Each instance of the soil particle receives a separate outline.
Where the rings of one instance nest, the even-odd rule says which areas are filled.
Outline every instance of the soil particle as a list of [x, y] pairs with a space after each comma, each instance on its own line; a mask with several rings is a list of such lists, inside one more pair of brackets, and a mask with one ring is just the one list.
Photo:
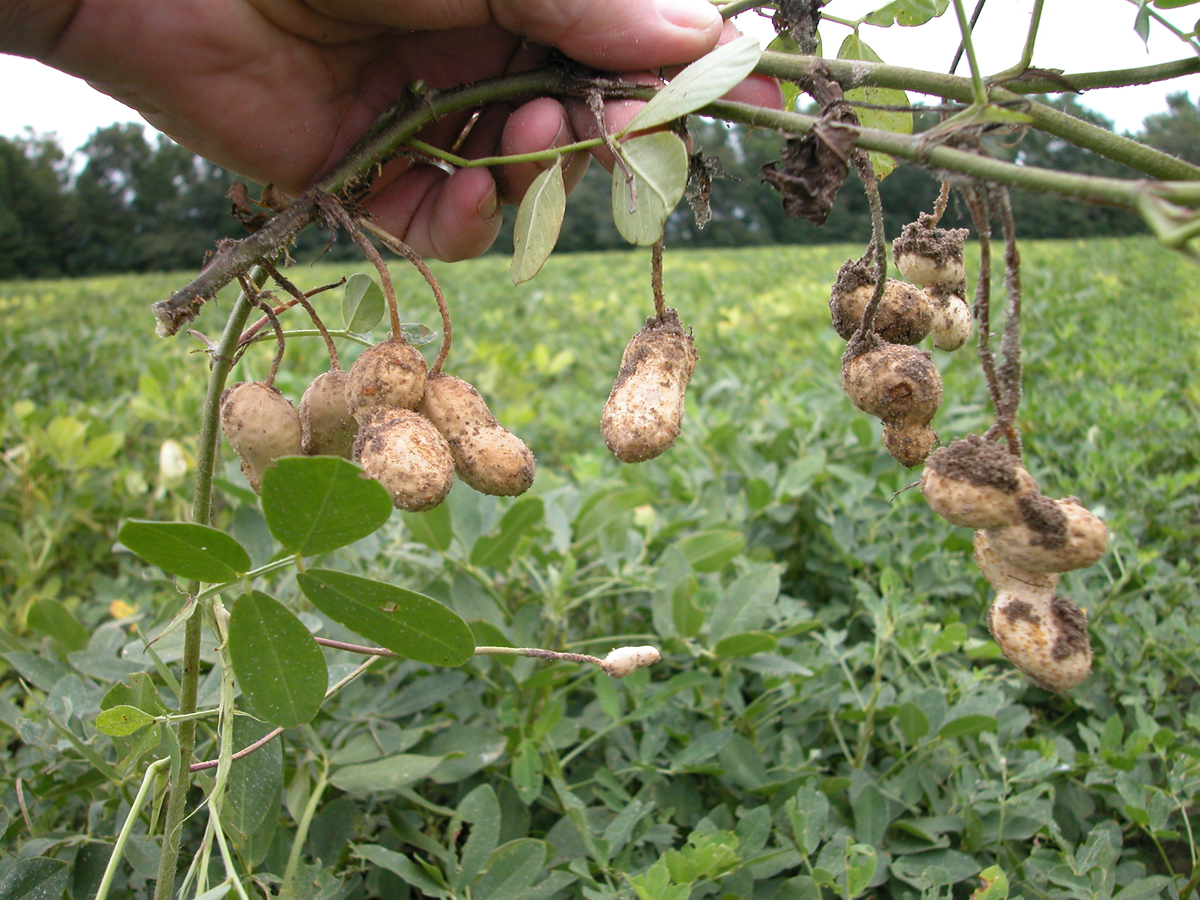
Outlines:
[[969, 434], [932, 453], [925, 463], [934, 471], [947, 478], [977, 485], [993, 487], [1010, 494], [1017, 494], [1023, 489], [1018, 473], [1019, 460], [1005, 448], [981, 436]]

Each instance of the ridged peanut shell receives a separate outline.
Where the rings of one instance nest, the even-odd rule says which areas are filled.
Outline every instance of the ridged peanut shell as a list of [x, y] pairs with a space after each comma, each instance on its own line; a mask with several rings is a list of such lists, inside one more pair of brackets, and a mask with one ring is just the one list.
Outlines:
[[942, 399], [942, 379], [929, 353], [910, 346], [877, 341], [870, 348], [856, 354], [849, 352], [843, 362], [842, 377], [843, 388], [856, 407], [892, 426], [927, 425], [934, 417]]
[[[898, 344], [917, 344], [929, 334], [933, 321], [934, 312], [933, 301], [925, 291], [914, 285], [888, 278], [880, 304], [873, 319], [873, 330], [886, 341]], [[841, 289], [837, 283], [829, 301], [833, 327], [843, 339], [849, 340], [860, 326], [864, 312], [874, 294], [875, 284], [870, 282], [848, 289]]]
[[980, 436], [969, 435], [933, 452], [926, 461], [921, 480], [922, 493], [933, 511], [953, 524], [974, 529], [997, 527], [1020, 521], [1022, 516], [1018, 500], [1020, 496], [1037, 492], [1037, 485], [1019, 460], [1003, 447]]
[[1059, 573], [1042, 573], [1032, 572], [1015, 565], [997, 554], [990, 545], [987, 530], [976, 530], [973, 536], [973, 553], [975, 561], [981, 573], [990, 586], [999, 593], [1019, 593], [1023, 594], [1033, 591], [1049, 595], [1054, 593], [1060, 578]]
[[358, 427], [356, 420], [350, 415], [347, 397], [348, 372], [338, 369], [334, 369], [317, 376], [309, 385], [302, 397], [299, 408], [301, 428], [301, 449], [305, 455], [330, 455], [349, 459]]
[[1078, 686], [1090, 673], [1093, 656], [1085, 614], [1067, 598], [1035, 591], [1000, 593], [991, 604], [988, 617], [989, 629], [1004, 655], [1034, 684], [1046, 690], [1060, 693]]
[[474, 387], [462, 379], [446, 374], [439, 374], [428, 378], [425, 393], [416, 410], [428, 419], [447, 440], [459, 478], [475, 490], [491, 495], [512, 496], [524, 493], [533, 483], [536, 467], [534, 455], [521, 439], [501, 426], [491, 413], [484, 400]]
[[382, 409], [368, 415], [362, 420], [353, 448], [352, 457], [362, 468], [365, 475], [378, 481], [389, 493], [396, 508], [408, 511], [427, 511], [442, 503], [454, 484], [454, 462], [447, 441], [428, 419], [413, 410], [403, 409]]
[[361, 424], [371, 412], [380, 409], [415, 408], [424, 393], [427, 376], [427, 365], [420, 351], [401, 337], [389, 339], [365, 350], [351, 367], [346, 385], [347, 406], [352, 417]]
[[692, 338], [683, 327], [675, 310], [667, 308], [662, 317], [649, 317], [645, 325], [630, 341], [623, 354], [620, 368], [601, 416], [601, 432], [606, 445], [623, 463], [641, 462], [655, 458], [669, 448], [680, 434], [685, 394], [697, 357]]
[[970, 308], [963, 298], [951, 293], [932, 297], [932, 318], [929, 335], [935, 348], [945, 351], [955, 351], [964, 345], [970, 338], [973, 332], [973, 321]]
[[1064, 572], [1086, 567], [1098, 561], [1108, 548], [1108, 533], [1104, 522], [1072, 498], [1053, 500], [1039, 496], [1035, 498], [1021, 498], [1023, 520], [1017, 524], [988, 529], [988, 542], [996, 554], [1017, 567], [1033, 572]]
[[299, 416], [294, 406], [272, 385], [260, 382], [239, 382], [226, 389], [222, 394], [219, 406], [219, 416], [222, 429], [230, 445], [239, 455], [243, 472], [254, 492], [260, 492], [263, 474], [271, 463], [282, 456], [297, 455], [301, 452], [301, 430]]

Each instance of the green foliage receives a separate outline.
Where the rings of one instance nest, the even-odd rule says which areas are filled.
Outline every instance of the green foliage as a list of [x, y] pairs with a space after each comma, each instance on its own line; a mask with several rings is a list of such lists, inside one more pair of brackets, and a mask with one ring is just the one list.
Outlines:
[[[1097, 670], [1076, 692], [1059, 698], [1027, 685], [1000, 657], [983, 624], [988, 590], [970, 560], [970, 535], [935, 518], [879, 443], [878, 424], [854, 412], [837, 386], [841, 343], [828, 326], [828, 284], [841, 261], [861, 247], [666, 254], [666, 295], [694, 330], [700, 354], [680, 441], [661, 461], [622, 468], [601, 447], [597, 421], [624, 343], [651, 309], [644, 254], [555, 257], [528, 286], [507, 288], [507, 259], [437, 269], [459, 328], [449, 366], [480, 389], [499, 418], [539, 452], [539, 477], [531, 495], [505, 500], [457, 488], [430, 514], [397, 514], [342, 548], [274, 533], [272, 478], [257, 501], [228, 457], [217, 524], [263, 568], [286, 547], [316, 554], [299, 579], [283, 564], [254, 577], [249, 612], [277, 623], [282, 648], [238, 689], [249, 694], [280, 678], [312, 635], [357, 643], [372, 637], [307, 593], [312, 585], [378, 584], [370, 613], [418, 595], [469, 624], [471, 643], [603, 653], [616, 644], [657, 644], [664, 661], [618, 682], [570, 663], [478, 655], [455, 668], [381, 659], [300, 726], [232, 765], [221, 821], [237, 865], [295, 896], [531, 898], [838, 897], [1178, 897], [1197, 869], [1195, 797], [1200, 791], [1200, 623], [1196, 612], [1200, 423], [1196, 347], [1171, 337], [1196, 331], [1193, 270], [1147, 240], [1023, 244], [1027, 389], [1021, 419], [1030, 469], [1050, 496], [1077, 495], [1113, 529], [1112, 550], [1099, 565], [1064, 578], [1063, 587], [1089, 613]], [[3, 524], [18, 550], [47, 522], [45, 558], [5, 554], [2, 722], [0, 886], [92, 896], [147, 764], [170, 758], [181, 597], [170, 578], [113, 546], [123, 520], [182, 518], [179, 491], [160, 472], [160, 447], [189, 440], [207, 360], [181, 341], [129, 340], [161, 280], [0, 286], [13, 388], [3, 399]], [[984, 428], [990, 417], [976, 363], [967, 349], [938, 356], [948, 399], [935, 424], [944, 440]], [[110, 896], [144, 897], [155, 870], [154, 791], [133, 824]], [[278, 384], [293, 399], [328, 364], [319, 341], [293, 340]], [[397, 277], [404, 320], [437, 322], [422, 279]], [[362, 659], [328, 646], [318, 651], [334, 683]], [[93, 440], [120, 432], [118, 451], [74, 466]], [[238, 716], [234, 750], [264, 737], [268, 726]], [[228, 587], [235, 669], [243, 592], [240, 582]], [[201, 719], [199, 759], [218, 756], [216, 719]], [[189, 818], [182, 837], [188, 861], [202, 841], [203, 816]], [[254, 378], [269, 365], [270, 349], [252, 346], [242, 364]], [[295, 275], [307, 288], [343, 273], [321, 266]], [[210, 677], [201, 688], [200, 710], [218, 704], [223, 687]], [[210, 632], [202, 649], [206, 672], [222, 651]], [[215, 853], [208, 885], [225, 878]], [[337, 295], [315, 301], [335, 318]]]

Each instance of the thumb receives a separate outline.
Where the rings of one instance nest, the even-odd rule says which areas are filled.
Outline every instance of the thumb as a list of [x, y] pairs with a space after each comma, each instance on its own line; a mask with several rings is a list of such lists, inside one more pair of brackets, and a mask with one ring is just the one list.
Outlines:
[[715, 47], [722, 31], [722, 18], [715, 6], [706, 0], [532, 0], [493, 0], [492, 9], [497, 22], [507, 29], [558, 49], [584, 64], [616, 72], [690, 63]]

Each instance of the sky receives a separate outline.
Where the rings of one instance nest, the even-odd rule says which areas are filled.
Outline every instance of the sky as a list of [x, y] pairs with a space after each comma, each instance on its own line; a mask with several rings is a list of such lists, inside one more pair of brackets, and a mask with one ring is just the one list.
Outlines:
[[[1163, 28], [1152, 27], [1148, 48], [1132, 30], [1136, 7], [1127, 0], [1046, 0], [1032, 65], [1080, 72], [1146, 65], [1189, 56], [1188, 47]], [[142, 121], [134, 111], [90, 88], [85, 82], [26, 59], [0, 55], [0, 136], [23, 136], [28, 128], [38, 135], [55, 135], [66, 151], [77, 149], [95, 129], [117, 122]], [[944, 15], [919, 29], [862, 27], [861, 37], [887, 63], [946, 72], [960, 38], [953, 7]], [[990, 0], [976, 26], [978, 62], [984, 74], [1003, 70], [1019, 60], [1034, 0]], [[1137, 131], [1148, 114], [1166, 110], [1166, 94], [1185, 90], [1194, 101], [1200, 98], [1200, 74], [1154, 85], [1091, 91], [1079, 97], [1082, 104], [1113, 120], [1118, 131]], [[829, 0], [824, 12], [852, 20], [883, 4], [885, 0]], [[1191, 31], [1200, 13], [1200, 5], [1160, 12], [1184, 31]], [[825, 53], [831, 56], [849, 31], [843, 26], [828, 22], [821, 25]], [[771, 35], [769, 21], [752, 13], [738, 19], [744, 30], [766, 41]], [[965, 75], [969, 71], [964, 61], [957, 71]], [[916, 95], [911, 99], [933, 101]]]

